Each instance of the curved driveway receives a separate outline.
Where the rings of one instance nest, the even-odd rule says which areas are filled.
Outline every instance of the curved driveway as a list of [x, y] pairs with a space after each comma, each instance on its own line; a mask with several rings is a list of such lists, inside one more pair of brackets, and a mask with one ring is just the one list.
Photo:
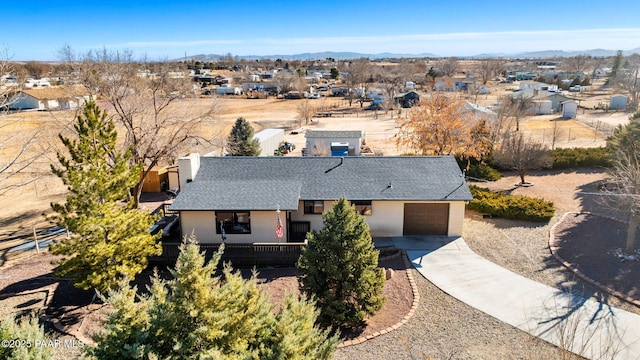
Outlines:
[[435, 238], [398, 238], [388, 239], [394, 246], [406, 249], [409, 258], [415, 268], [426, 278], [445, 292], [465, 303], [502, 321], [558, 346], [590, 359], [640, 359], [640, 316], [595, 301], [582, 298], [536, 282], [505, 269], [483, 258], [472, 251], [462, 238]]

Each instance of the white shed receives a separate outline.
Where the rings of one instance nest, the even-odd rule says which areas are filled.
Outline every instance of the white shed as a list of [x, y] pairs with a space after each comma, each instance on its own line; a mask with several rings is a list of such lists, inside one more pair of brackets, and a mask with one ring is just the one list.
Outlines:
[[574, 118], [577, 116], [577, 112], [578, 104], [577, 102], [573, 100], [569, 100], [561, 103], [562, 107], [562, 116], [567, 119]]
[[533, 103], [533, 112], [537, 115], [542, 115], [549, 114], [553, 113], [552, 102], [551, 100], [534, 100]]
[[271, 129], [266, 129], [259, 132], [254, 135], [254, 139], [258, 139], [260, 145], [261, 151], [259, 156], [274, 156], [274, 151], [278, 149], [280, 145], [284, 140], [284, 130], [280, 129], [270, 128]]
[[616, 94], [611, 96], [610, 100], [610, 104], [609, 108], [612, 109], [626, 109], [627, 105], [627, 99], [628, 99], [626, 95], [618, 94]]

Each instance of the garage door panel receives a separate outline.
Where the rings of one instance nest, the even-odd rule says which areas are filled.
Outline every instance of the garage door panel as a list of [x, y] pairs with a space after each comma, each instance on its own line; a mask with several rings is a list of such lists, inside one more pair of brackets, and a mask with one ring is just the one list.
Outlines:
[[403, 235], [448, 235], [449, 203], [409, 203], [404, 205], [404, 220]]

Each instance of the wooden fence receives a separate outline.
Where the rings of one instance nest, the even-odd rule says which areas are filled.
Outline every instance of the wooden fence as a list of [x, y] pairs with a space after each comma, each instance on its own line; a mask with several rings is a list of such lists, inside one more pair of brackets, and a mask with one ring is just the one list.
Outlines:
[[[220, 265], [225, 262], [230, 262], [235, 267], [252, 267], [277, 266], [284, 267], [295, 266], [303, 248], [307, 245], [306, 241], [299, 243], [265, 243], [243, 244], [226, 244]], [[150, 266], [159, 265], [172, 266], [176, 261], [180, 251], [180, 247], [181, 243], [174, 243], [162, 242], [162, 255], [149, 258]], [[220, 244], [200, 244], [200, 250], [205, 253], [205, 257], [207, 261], [211, 259], [216, 251], [218, 251]]]

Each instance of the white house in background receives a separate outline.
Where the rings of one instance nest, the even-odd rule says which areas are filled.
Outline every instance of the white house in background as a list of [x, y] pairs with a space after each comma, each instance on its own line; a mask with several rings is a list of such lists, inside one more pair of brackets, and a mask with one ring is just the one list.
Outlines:
[[579, 103], [574, 100], [570, 100], [561, 103], [562, 109], [562, 117], [566, 119], [576, 118], [577, 114], [578, 104]]
[[274, 151], [278, 149], [281, 143], [284, 142], [284, 129], [278, 129], [272, 128], [270, 129], [266, 129], [259, 132], [254, 135], [254, 139], [257, 139], [260, 145], [261, 152], [259, 156], [274, 156]]
[[[323, 226], [321, 213], [331, 208], [337, 199], [347, 197], [368, 223], [373, 237], [386, 237], [420, 235], [461, 236], [463, 228], [465, 202], [473, 199], [458, 165], [453, 157], [201, 157], [193, 154], [178, 160], [182, 188], [169, 209], [179, 213], [182, 236], [194, 233], [201, 244], [213, 244], [222, 242], [222, 228], [228, 244], [246, 244], [302, 242], [309, 231], [320, 231]], [[283, 228], [282, 238], [275, 236], [279, 215]]]
[[626, 95], [620, 94], [616, 94], [611, 96], [610, 100], [610, 104], [609, 108], [614, 110], [619, 109], [626, 109], [627, 105], [628, 98]]
[[548, 84], [540, 82], [528, 80], [522, 80], [524, 81], [520, 81], [519, 88], [519, 90], [532, 89], [532, 90], [545, 91], [558, 91], [558, 86], [554, 84]]
[[74, 109], [81, 106], [90, 99], [90, 95], [85, 92], [82, 88], [75, 86], [72, 87], [60, 86], [55, 87], [35, 88], [21, 90], [14, 95], [10, 101], [10, 109], [19, 110], [27, 110], [31, 109], [42, 110], [59, 110]]
[[306, 130], [305, 135], [306, 141], [304, 155], [317, 156], [359, 156], [362, 144], [362, 131], [358, 130], [354, 131], [341, 131], [319, 130]]

